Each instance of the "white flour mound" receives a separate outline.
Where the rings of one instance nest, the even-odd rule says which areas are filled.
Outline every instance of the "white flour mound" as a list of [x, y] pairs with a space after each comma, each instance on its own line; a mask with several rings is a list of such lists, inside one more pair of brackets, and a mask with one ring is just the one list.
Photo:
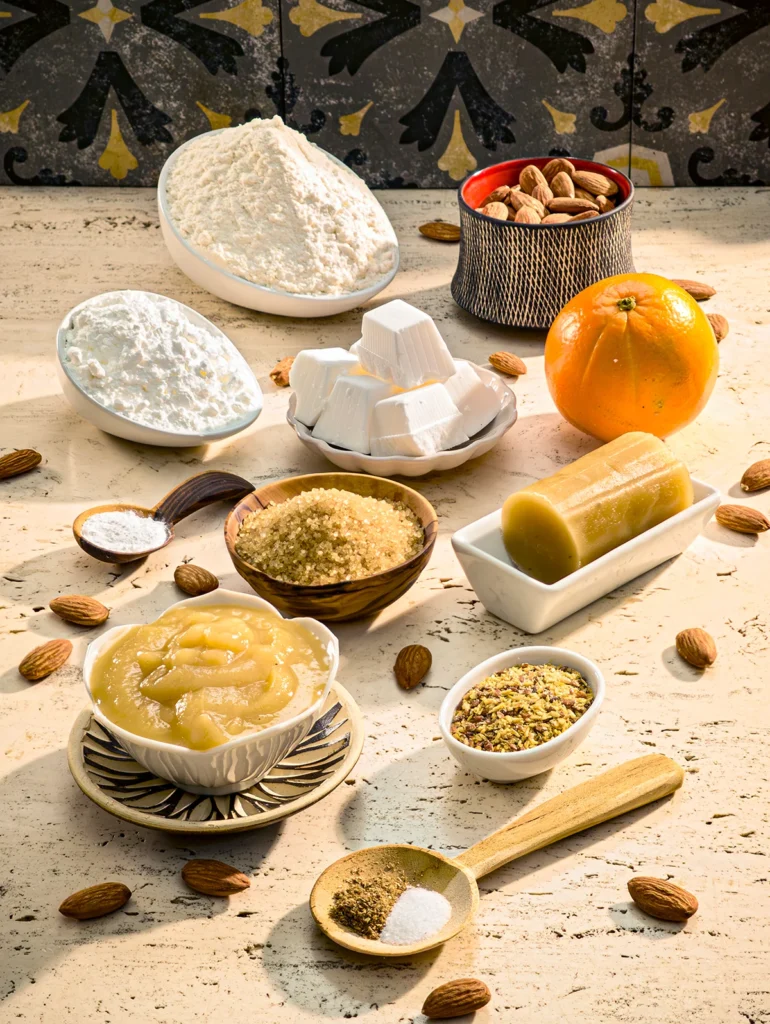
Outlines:
[[238, 276], [256, 284], [296, 294], [337, 295], [368, 287], [389, 272], [395, 264], [397, 247], [395, 234], [386, 214], [362, 180], [275, 116], [203, 136], [179, 154], [167, 179], [166, 194], [171, 217], [182, 236], [211, 261]]

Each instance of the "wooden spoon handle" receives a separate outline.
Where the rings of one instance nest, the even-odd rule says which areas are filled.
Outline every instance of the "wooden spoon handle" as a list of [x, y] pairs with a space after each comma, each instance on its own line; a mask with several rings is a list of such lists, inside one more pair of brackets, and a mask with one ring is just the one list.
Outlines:
[[672, 760], [662, 754], [651, 754], [622, 764], [541, 804], [475, 845], [455, 859], [470, 870], [479, 878], [509, 862], [578, 832], [671, 794], [683, 783], [683, 769]]
[[236, 500], [254, 491], [253, 484], [241, 477], [231, 473], [219, 471], [206, 471], [191, 477], [173, 489], [152, 509], [153, 517], [174, 525], [194, 512], [208, 505], [221, 500]]

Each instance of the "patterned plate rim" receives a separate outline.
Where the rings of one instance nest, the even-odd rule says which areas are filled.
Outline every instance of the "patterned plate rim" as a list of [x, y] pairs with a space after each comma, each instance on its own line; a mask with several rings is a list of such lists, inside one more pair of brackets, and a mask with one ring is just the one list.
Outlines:
[[342, 761], [331, 776], [316, 788], [285, 805], [263, 813], [242, 818], [211, 821], [177, 821], [161, 817], [155, 814], [129, 807], [104, 793], [91, 777], [86, 768], [83, 756], [83, 740], [92, 718], [91, 708], [84, 709], [73, 723], [68, 743], [68, 763], [71, 774], [81, 791], [99, 807], [118, 818], [153, 830], [185, 834], [225, 834], [262, 828], [284, 819], [322, 800], [341, 784], [353, 770], [361, 754], [365, 737], [363, 716], [355, 700], [341, 684], [334, 682], [328, 698], [339, 702], [348, 718], [350, 741]]

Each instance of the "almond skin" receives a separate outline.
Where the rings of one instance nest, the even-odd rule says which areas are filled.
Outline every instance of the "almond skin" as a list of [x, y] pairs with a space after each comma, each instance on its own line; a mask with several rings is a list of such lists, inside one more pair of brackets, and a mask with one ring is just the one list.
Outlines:
[[596, 204], [598, 196], [597, 198], [591, 193], [583, 189], [579, 188], [575, 188], [574, 194], [576, 198], [580, 198]]
[[183, 880], [192, 889], [206, 895], [221, 897], [227, 897], [242, 891], [250, 887], [250, 882], [247, 876], [235, 868], [220, 861], [204, 859], [196, 859], [187, 862], [181, 872]]
[[511, 186], [503, 185], [496, 188], [486, 197], [481, 205], [486, 205], [492, 202], [505, 202], [512, 190]]
[[677, 922], [686, 921], [698, 911], [698, 901], [695, 896], [673, 883], [653, 877], [638, 876], [628, 881], [628, 891], [636, 905], [647, 914], [658, 919]]
[[581, 221], [591, 219], [599, 216], [598, 211], [591, 210], [587, 210], [570, 217], [571, 221]]
[[770, 521], [758, 510], [743, 505], [725, 504], [718, 507], [715, 514], [716, 521], [727, 528], [737, 532], [748, 534], [758, 534], [770, 530]]
[[61, 667], [68, 659], [72, 651], [72, 643], [65, 639], [54, 639], [32, 650], [22, 661], [19, 666], [19, 673], [30, 682], [36, 682], [46, 677]]
[[554, 197], [561, 197], [572, 198], [575, 194], [574, 184], [569, 174], [565, 171], [560, 171], [551, 179], [550, 186]]
[[729, 333], [729, 324], [726, 318], [719, 314], [707, 314], [707, 318], [712, 327], [717, 342], [721, 342]]
[[548, 205], [549, 211], [555, 213], [560, 212], [564, 212], [572, 214], [578, 214], [588, 210], [592, 210], [598, 212], [598, 208], [595, 203], [586, 199], [565, 197], [555, 197]]
[[541, 219], [546, 214], [546, 208], [539, 201], [532, 196], [524, 192], [512, 192], [510, 196], [508, 205], [517, 212], [523, 207], [526, 206], [534, 210]]
[[741, 487], [743, 491], [752, 492], [764, 489], [770, 486], [770, 458], [753, 463], [744, 473], [741, 479]]
[[572, 219], [571, 215], [566, 213], [556, 213], [554, 214], [549, 214], [545, 217], [543, 219], [541, 223], [546, 224], [553, 224], [566, 223]]
[[520, 376], [526, 374], [527, 370], [526, 365], [518, 356], [509, 352], [502, 351], [491, 354], [488, 358], [490, 365], [496, 370], [505, 374], [513, 376]]
[[717, 657], [717, 650], [713, 638], [703, 629], [696, 627], [686, 629], [678, 633], [676, 637], [676, 649], [680, 656], [691, 665], [699, 669], [704, 669], [713, 665]]
[[192, 596], [197, 596], [214, 591], [219, 587], [219, 579], [204, 568], [190, 563], [178, 565], [174, 572], [174, 580], [178, 587], [186, 593]]
[[524, 192], [531, 194], [535, 187], [539, 186], [548, 188], [548, 183], [544, 175], [536, 165], [531, 164], [524, 167], [520, 173], [519, 178], [519, 184]]
[[490, 990], [481, 980], [470, 978], [465, 978], [448, 982], [433, 990], [423, 1004], [422, 1013], [430, 1019], [449, 1019], [469, 1014], [489, 1003], [491, 996]]
[[432, 666], [432, 656], [430, 650], [418, 643], [404, 648], [398, 653], [394, 666], [394, 672], [398, 685], [405, 690], [411, 690], [421, 683]]
[[485, 216], [500, 220], [508, 220], [508, 208], [503, 202], [492, 202], [479, 208], [477, 212]]
[[618, 192], [618, 187], [616, 183], [601, 173], [590, 171], [576, 171], [573, 176], [573, 180], [576, 187], [583, 189], [587, 192], [595, 196], [602, 195], [613, 195]]
[[563, 172], [567, 174], [570, 178], [575, 174], [576, 170], [573, 164], [568, 160], [564, 158], [555, 158], [547, 163], [543, 169], [543, 175], [549, 184], [551, 183], [556, 174]]
[[605, 213], [614, 208], [614, 202], [602, 194], [595, 197], [595, 201], [598, 206], [601, 213]]
[[95, 598], [83, 595], [63, 595], [53, 599], [49, 604], [50, 610], [67, 622], [87, 627], [91, 627], [102, 624], [109, 616], [110, 610]]
[[686, 279], [671, 279], [673, 283], [681, 287], [697, 301], [703, 301], [716, 294], [716, 290], [709, 285], [703, 282]]
[[438, 221], [436, 222], [430, 222], [419, 226], [419, 230], [422, 235], [431, 239], [444, 242], [457, 242], [460, 238], [460, 229], [458, 225]]
[[545, 207], [549, 201], [555, 197], [550, 187], [547, 185], [536, 185], [531, 194], [533, 198], [540, 202]]
[[539, 224], [542, 220], [535, 210], [527, 206], [523, 206], [515, 213], [514, 220], [516, 223]]
[[63, 901], [59, 908], [59, 912], [64, 916], [80, 920], [86, 920], [101, 917], [118, 910], [127, 903], [131, 896], [131, 890], [121, 882], [105, 882], [77, 891]]
[[276, 364], [269, 374], [272, 381], [279, 387], [287, 387], [289, 384], [289, 376], [292, 365], [294, 361], [294, 357], [285, 357]]
[[27, 472], [39, 465], [42, 460], [42, 455], [33, 449], [23, 449], [10, 452], [0, 458], [0, 480], [10, 478]]

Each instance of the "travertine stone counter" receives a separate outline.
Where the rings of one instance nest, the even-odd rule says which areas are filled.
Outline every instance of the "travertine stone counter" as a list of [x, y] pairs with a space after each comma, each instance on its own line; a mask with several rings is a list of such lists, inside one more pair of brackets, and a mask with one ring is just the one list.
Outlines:
[[[152, 190], [3, 189], [0, 217], [3, 241], [0, 448], [35, 446], [45, 458], [39, 471], [0, 484], [0, 746], [4, 779], [0, 809], [0, 1019], [7, 1021], [296, 1024], [354, 1018], [386, 1024], [416, 1020], [427, 992], [451, 978], [474, 975], [488, 982], [494, 999], [476, 1020], [550, 1024], [578, 1018], [594, 1024], [759, 1024], [770, 1020], [768, 805], [770, 790], [769, 607], [770, 537], [741, 537], [712, 523], [687, 553], [557, 625], [538, 641], [567, 645], [595, 659], [607, 674], [608, 698], [587, 743], [552, 773], [511, 787], [495, 786], [461, 773], [439, 740], [435, 716], [446, 689], [474, 663], [529, 639], [482, 610], [449, 547], [452, 530], [498, 507], [512, 488], [548, 474], [593, 447], [554, 412], [542, 373], [543, 334], [505, 330], [476, 321], [453, 305], [448, 289], [458, 249], [421, 238], [416, 225], [437, 216], [457, 220], [451, 192], [393, 192], [382, 196], [402, 243], [402, 269], [383, 299], [402, 296], [433, 315], [454, 354], [482, 363], [496, 349], [510, 348], [525, 359], [529, 372], [515, 384], [521, 419], [493, 453], [456, 471], [415, 481], [439, 512], [441, 531], [433, 561], [412, 591], [372, 622], [340, 625], [341, 681], [360, 703], [368, 725], [364, 753], [347, 786], [280, 826], [214, 842], [192, 842], [132, 827], [99, 810], [80, 793], [66, 768], [65, 745], [73, 719], [86, 704], [78, 664], [91, 632], [67, 626], [46, 610], [49, 599], [64, 591], [93, 594], [112, 608], [111, 624], [149, 620], [179, 597], [172, 570], [186, 556], [217, 573], [227, 587], [246, 588], [229, 562], [222, 537], [223, 505], [183, 521], [171, 546], [125, 572], [93, 561], [75, 546], [69, 526], [77, 513], [94, 503], [125, 500], [151, 505], [176, 483], [206, 467], [235, 471], [257, 483], [332, 467], [303, 449], [284, 421], [289, 391], [274, 388], [267, 373], [278, 359], [319, 343], [347, 346], [359, 337], [360, 310], [327, 321], [287, 321], [233, 307], [197, 289], [172, 265], [161, 240]], [[412, 842], [455, 854], [534, 803], [622, 761], [654, 750], [670, 755], [686, 767], [685, 787], [670, 803], [632, 814], [529, 857], [484, 879], [476, 924], [446, 947], [410, 962], [382, 964], [347, 954], [316, 932], [306, 902], [316, 874], [344, 851], [379, 842]], [[265, 413], [244, 435], [205, 448], [178, 450], [141, 447], [100, 433], [73, 413], [58, 391], [54, 360], [55, 327], [71, 306], [100, 291], [125, 287], [155, 290], [192, 305], [225, 330], [251, 363], [265, 392]], [[770, 454], [770, 303], [770, 191], [684, 189], [637, 192], [634, 244], [637, 268], [706, 281], [718, 289], [707, 308], [730, 319], [717, 389], [703, 416], [670, 443], [694, 474], [769, 513], [770, 492], [743, 497], [737, 483], [746, 465]], [[629, 902], [625, 884], [634, 872], [674, 878], [700, 897], [701, 911], [684, 927], [646, 918]], [[180, 868], [193, 855], [224, 859], [252, 876], [252, 888], [227, 902], [191, 893], [180, 880]], [[81, 925], [57, 914], [59, 902], [75, 889], [112, 878], [127, 883], [135, 894], [123, 912]], [[76, 650], [67, 668], [34, 686], [24, 682], [15, 666], [34, 645], [59, 635], [73, 638]], [[672, 643], [679, 629], [698, 625], [713, 633], [720, 653], [715, 668], [701, 674], [678, 659]], [[426, 685], [406, 694], [393, 681], [396, 651], [411, 641], [427, 644], [435, 659]]]

